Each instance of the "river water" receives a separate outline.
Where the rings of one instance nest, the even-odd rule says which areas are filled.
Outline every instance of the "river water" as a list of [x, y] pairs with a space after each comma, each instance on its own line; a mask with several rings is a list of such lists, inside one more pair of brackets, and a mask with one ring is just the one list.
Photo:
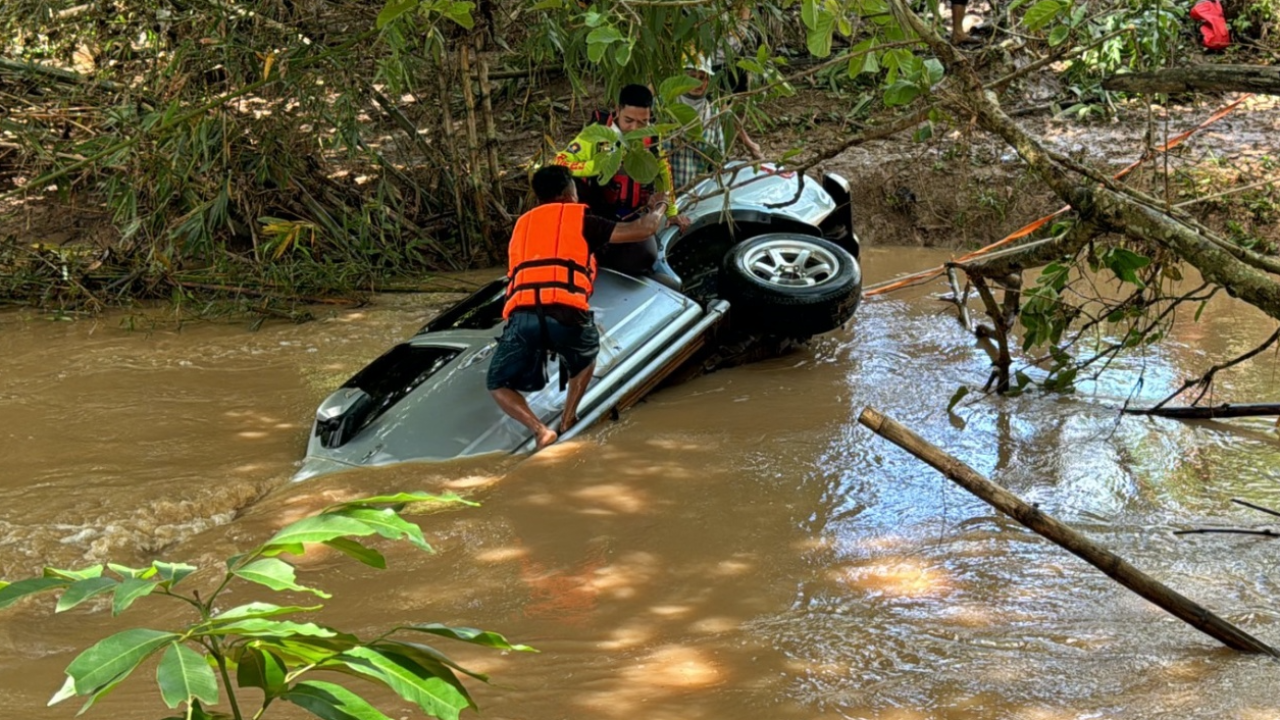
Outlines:
[[[968, 399], [948, 414], [947, 401], [959, 386], [981, 387], [990, 364], [931, 287], [866, 301], [850, 329], [822, 338], [807, 352], [713, 374], [661, 391], [614, 422], [523, 462], [508, 458], [356, 471], [291, 485], [315, 405], [335, 386], [431, 315], [422, 297], [388, 296], [363, 309], [332, 311], [305, 325], [177, 324], [154, 314], [62, 322], [27, 313], [0, 314], [0, 571], [10, 581], [56, 566], [182, 560], [213, 568], [291, 520], [337, 499], [389, 490], [455, 490], [482, 506], [416, 517], [437, 554], [388, 544], [385, 572], [323, 554], [299, 560], [299, 580], [335, 594], [317, 621], [366, 635], [400, 623], [437, 621], [493, 629], [542, 652], [508, 654], [437, 644], [472, 668], [492, 674], [492, 684], [470, 683], [483, 717], [518, 720], [601, 719], [958, 718], [1280, 718], [1280, 663], [1224, 649], [1002, 515], [855, 422], [862, 407], [874, 406], [1162, 581], [1272, 644], [1280, 644], [1280, 543], [1260, 537], [1171, 534], [1180, 528], [1264, 526], [1268, 517], [1230, 503], [1232, 497], [1280, 508], [1280, 442], [1270, 420], [1188, 423], [1117, 415], [1126, 398], [1149, 404], [1207, 367], [1251, 348], [1271, 333], [1275, 323], [1225, 297], [1212, 300], [1197, 324], [1185, 317], [1171, 339], [1070, 394]], [[118, 619], [100, 602], [55, 616], [46, 596], [0, 612], [0, 718], [48, 719], [74, 716], [76, 701], [45, 708], [75, 653], [117, 629], [179, 623], [186, 615], [171, 599], [147, 597]], [[149, 666], [88, 712], [88, 718], [163, 718]], [[1217, 397], [1236, 402], [1277, 401], [1275, 351], [1220, 377]], [[940, 263], [939, 250], [868, 249], [867, 282]], [[403, 700], [372, 694], [390, 718], [418, 717]], [[273, 706], [265, 717], [304, 717], [296, 708]], [[256, 596], [243, 589], [226, 598], [238, 604]]]

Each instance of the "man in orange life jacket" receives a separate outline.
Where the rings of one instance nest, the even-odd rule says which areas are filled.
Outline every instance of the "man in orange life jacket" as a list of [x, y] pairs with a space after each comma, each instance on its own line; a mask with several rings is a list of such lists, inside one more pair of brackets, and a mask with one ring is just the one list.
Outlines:
[[[617, 150], [617, 143], [596, 143], [579, 136], [563, 151], [556, 155], [553, 163], [569, 168], [575, 178], [580, 199], [589, 206], [592, 214], [616, 220], [629, 219], [649, 204], [654, 191], [673, 192], [670, 166], [654, 138], [646, 138], [645, 146], [658, 153], [661, 170], [656, 181], [641, 185], [620, 169], [608, 182], [598, 180], [598, 163], [605, 156]], [[653, 94], [646, 86], [632, 84], [621, 89], [617, 108], [609, 113], [596, 113], [592, 122], [613, 129], [620, 143], [624, 134], [647, 127], [652, 119]], [[646, 238], [644, 242], [608, 248], [599, 258], [602, 266], [633, 275], [652, 276], [658, 255], [657, 238]], [[675, 203], [668, 203], [666, 216], [683, 231], [690, 225], [688, 218], [678, 213]], [[674, 278], [654, 276], [665, 283], [674, 286], [679, 284]]]
[[538, 169], [531, 181], [540, 205], [518, 218], [509, 248], [509, 282], [503, 316], [508, 322], [494, 352], [487, 377], [487, 387], [500, 408], [535, 434], [537, 450], [555, 442], [558, 436], [535, 415], [521, 393], [539, 390], [546, 386], [545, 355], [549, 352], [559, 355], [569, 377], [568, 390], [558, 432], [565, 432], [577, 421], [576, 409], [593, 374], [600, 338], [588, 303], [596, 275], [595, 255], [610, 244], [641, 243], [661, 229], [666, 202], [662, 193], [654, 195], [652, 211], [631, 222], [618, 222], [588, 214], [586, 205], [578, 203], [577, 188], [567, 167], [553, 165]]

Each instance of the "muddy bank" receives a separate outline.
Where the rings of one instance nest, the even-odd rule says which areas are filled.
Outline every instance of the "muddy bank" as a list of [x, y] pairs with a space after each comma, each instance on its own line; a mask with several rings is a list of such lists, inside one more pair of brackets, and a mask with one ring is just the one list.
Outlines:
[[[858, 204], [859, 232], [865, 244], [971, 248], [997, 241], [1033, 220], [1062, 208], [1062, 202], [1037, 178], [1028, 174], [1016, 152], [996, 139], [961, 129], [938, 128], [938, 137], [918, 143], [905, 136], [872, 142], [849, 150], [826, 162], [821, 169], [840, 173], [850, 181]], [[1177, 205], [1225, 193], [1211, 201], [1185, 205], [1185, 209], [1217, 232], [1252, 247], [1274, 252], [1280, 240], [1280, 182], [1244, 190], [1248, 186], [1280, 177], [1280, 155], [1273, 142], [1280, 130], [1280, 100], [1255, 96], [1241, 103], [1234, 111], [1189, 138], [1168, 153], [1148, 160], [1125, 177], [1128, 184]], [[1149, 153], [1148, 146], [1160, 146], [1199, 125], [1239, 96], [1231, 95], [1194, 104], [1147, 108], [1136, 104], [1122, 108], [1114, 121], [1085, 123], [1045, 116], [1021, 119], [1022, 124], [1056, 150], [1113, 175]], [[814, 121], [820, 113], [813, 107], [793, 111], [807, 134], [819, 136], [810, 143], [818, 147], [854, 130]], [[787, 134], [776, 134], [767, 140], [769, 154], [780, 154], [790, 147]]]

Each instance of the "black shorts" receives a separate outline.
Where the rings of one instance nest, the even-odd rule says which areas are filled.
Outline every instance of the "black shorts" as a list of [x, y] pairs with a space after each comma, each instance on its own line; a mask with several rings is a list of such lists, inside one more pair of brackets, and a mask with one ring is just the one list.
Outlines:
[[549, 316], [545, 317], [547, 345], [544, 341], [543, 331], [536, 311], [515, 311], [509, 319], [491, 360], [486, 383], [490, 391], [504, 388], [524, 392], [540, 391], [548, 381], [545, 369], [545, 353], [550, 352], [560, 357], [570, 377], [575, 377], [589, 367], [597, 358], [600, 342], [599, 333], [589, 313], [587, 322], [581, 325], [565, 324]]

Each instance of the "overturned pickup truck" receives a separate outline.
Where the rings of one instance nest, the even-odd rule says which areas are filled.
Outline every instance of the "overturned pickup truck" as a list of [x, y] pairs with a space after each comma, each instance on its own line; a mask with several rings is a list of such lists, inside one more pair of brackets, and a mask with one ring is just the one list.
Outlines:
[[[673, 226], [659, 232], [660, 268], [681, 280], [680, 292], [649, 278], [637, 278], [601, 269], [590, 301], [602, 336], [594, 376], [578, 409], [580, 421], [560, 438], [569, 439], [606, 415], [628, 408], [673, 375], [689, 375], [770, 354], [841, 326], [853, 316], [861, 297], [861, 271], [848, 182], [829, 173], [821, 181], [763, 166], [742, 165], [699, 184], [680, 203], [692, 226], [683, 235]], [[496, 452], [527, 452], [535, 442], [524, 426], [504, 415], [484, 387], [489, 360], [501, 331], [506, 278], [499, 278], [436, 317], [412, 337], [377, 358], [326, 399], [317, 410], [305, 457], [295, 481], [349, 468], [423, 460], [444, 460]], [[531, 408], [550, 426], [557, 422], [566, 396], [551, 367], [547, 388], [526, 396]]]

